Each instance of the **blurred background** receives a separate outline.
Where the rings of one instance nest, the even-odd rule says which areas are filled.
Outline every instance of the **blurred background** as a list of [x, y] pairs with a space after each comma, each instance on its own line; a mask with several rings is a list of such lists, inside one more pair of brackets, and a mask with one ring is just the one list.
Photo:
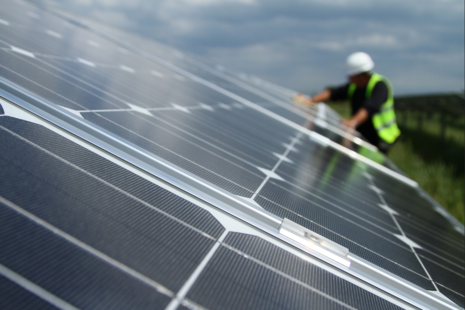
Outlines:
[[[371, 55], [375, 63], [375, 71], [389, 78], [393, 85], [396, 98], [396, 112], [403, 137], [389, 153], [389, 158], [464, 224], [465, 105], [464, 100], [464, 0], [393, 0], [389, 1], [369, 0], [133, 0], [57, 0], [42, 2], [170, 46], [199, 55], [233, 70], [244, 72], [311, 96], [329, 86], [344, 83], [346, 79], [344, 67], [346, 56], [355, 51], [364, 51]], [[344, 117], [350, 115], [349, 103], [328, 103]]]

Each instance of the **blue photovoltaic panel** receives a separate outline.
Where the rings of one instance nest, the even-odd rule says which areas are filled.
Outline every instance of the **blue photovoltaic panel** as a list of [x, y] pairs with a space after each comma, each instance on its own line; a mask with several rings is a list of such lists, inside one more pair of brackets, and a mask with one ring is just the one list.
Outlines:
[[[172, 175], [154, 175], [168, 181], [180, 173], [191, 178], [199, 198], [207, 199], [212, 192], [221, 194], [225, 202], [246, 198], [249, 207], [280, 219], [287, 218], [347, 248], [352, 255], [396, 276], [409, 285], [413, 284], [427, 291], [438, 292], [463, 308], [464, 264], [463, 228], [451, 222], [443, 210], [400, 174], [389, 169], [392, 165], [383, 155], [343, 131], [338, 122], [338, 116], [322, 105], [305, 113], [292, 107], [285, 90], [278, 92], [254, 80], [216, 67], [170, 48], [90, 23], [90, 28], [82, 27], [27, 3], [3, 1], [0, 16], [0, 74], [3, 90], [37, 106], [35, 99], [63, 114], [63, 122], [72, 121], [101, 132], [147, 158], [152, 158], [173, 170]], [[217, 293], [209, 297], [201, 292], [233, 275], [236, 269], [252, 268], [261, 274], [246, 281], [260, 286], [259, 277], [276, 279], [272, 287], [287, 287], [273, 302], [233, 286], [241, 283], [215, 286], [242, 296], [234, 307], [243, 307], [249, 301], [260, 307], [297, 308], [307, 304], [319, 308], [346, 307], [351, 304], [333, 291], [326, 289], [329, 299], [318, 291], [300, 299], [296, 296], [307, 290], [266, 268], [262, 271], [223, 244], [224, 227], [207, 211], [83, 149], [76, 153], [76, 146], [67, 139], [28, 122], [20, 121], [5, 106], [0, 121], [6, 142], [10, 138], [11, 149], [4, 159], [17, 164], [4, 166], [3, 199], [56, 227], [155, 281], [169, 291], [152, 303], [171, 303], [174, 297], [205, 258], [210, 259], [204, 271], [183, 298], [204, 307], [225, 308]], [[19, 256], [29, 240], [17, 240], [11, 247], [18, 246]], [[30, 230], [49, 238], [46, 232], [31, 226]], [[69, 251], [60, 239], [56, 251]], [[109, 270], [103, 281], [119, 276]], [[146, 205], [156, 206], [156, 213], [146, 211]], [[12, 222], [29, 221], [16, 215]], [[112, 295], [122, 289], [114, 286]], [[348, 273], [358, 274], [354, 266]], [[41, 148], [31, 147], [24, 139]]]
[[[294, 309], [299, 309], [311, 306], [316, 309], [324, 307], [320, 304], [321, 300], [312, 294], [301, 294], [297, 288], [300, 283], [314, 287], [320, 291], [331, 296], [335, 296], [346, 304], [358, 309], [396, 309], [397, 307], [385, 301], [354, 286], [349, 285], [343, 280], [298, 258], [259, 238], [235, 233], [227, 236], [224, 242], [226, 247], [211, 261], [204, 275], [192, 289], [188, 296], [193, 301], [205, 305], [209, 308], [228, 309], [242, 309], [246, 308], [263, 309], [278, 309], [282, 307]], [[287, 279], [278, 279], [272, 274], [277, 271], [285, 273], [295, 279], [293, 283]], [[354, 292], [357, 298], [353, 299], [353, 295], [342, 294], [343, 287]], [[225, 277], [226, 281], [213, 282], [209, 280], [215, 277], [221, 278]], [[250, 299], [229, 297], [228, 295], [244, 296], [253, 295]], [[337, 300], [333, 300], [332, 307], [337, 308], [341, 307]], [[273, 298], [264, 297], [267, 291], [273, 291]], [[278, 281], [282, 281], [279, 285], [283, 290], [277, 290], [274, 283]], [[234, 283], [245, 283], [238, 288]], [[238, 255], [237, 250], [248, 256]], [[260, 265], [259, 261], [264, 263], [267, 265]], [[275, 277], [272, 281], [269, 277]]]
[[[8, 309], [29, 307], [50, 309], [57, 299], [68, 305], [84, 309], [165, 308], [198, 266], [215, 243], [221, 244], [199, 280], [199, 285], [219, 283], [237, 291], [243, 290], [243, 282], [230, 282], [228, 277], [210, 273], [210, 266], [229, 264], [231, 256], [241, 264], [238, 268], [245, 271], [245, 267], [257, 269], [276, 280], [267, 284], [272, 290], [244, 296], [238, 301], [243, 305], [255, 300], [258, 308], [268, 308], [269, 302], [283, 283], [295, 282], [289, 290], [307, 296], [302, 302], [318, 303], [319, 309], [350, 308], [355, 301], [339, 295], [338, 290], [322, 287], [328, 277], [338, 282], [338, 287], [353, 295], [359, 295], [380, 309], [398, 309], [395, 305], [292, 254], [261, 241], [271, 251], [279, 252], [295, 262], [316, 272], [311, 283], [296, 282], [297, 275], [290, 270], [277, 271], [271, 262], [259, 256], [252, 261], [243, 254], [254, 249], [234, 242], [244, 237], [228, 234], [223, 243], [218, 241], [226, 231], [210, 213], [168, 191], [161, 188], [41, 126], [4, 116], [0, 120], [0, 139], [8, 148], [1, 153], [0, 219], [1, 271], [12, 279], [0, 278], [0, 289], [9, 296], [1, 301]], [[18, 274], [54, 297], [49, 304], [23, 288], [24, 283], [16, 284]], [[193, 292], [182, 301], [186, 304], [196, 303], [205, 305], [195, 286]], [[261, 278], [249, 278], [246, 285], [257, 287], [263, 284]], [[289, 304], [279, 302], [274, 309], [289, 309]], [[213, 298], [208, 305], [219, 300]], [[261, 242], [257, 236], [253, 242]], [[219, 304], [213, 307], [222, 308]]]
[[0, 300], [0, 307], [3, 309], [23, 309], [27, 308], [42, 309], [57, 309], [56, 307], [48, 303], [34, 294], [28, 291], [19, 285], [0, 275], [0, 290], [2, 293], [2, 297]]

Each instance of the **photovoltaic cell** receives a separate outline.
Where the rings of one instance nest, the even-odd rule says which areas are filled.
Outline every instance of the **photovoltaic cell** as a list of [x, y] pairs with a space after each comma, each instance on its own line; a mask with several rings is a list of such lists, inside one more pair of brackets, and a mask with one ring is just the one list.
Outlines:
[[10, 152], [2, 152], [2, 185], [1, 196], [69, 234], [149, 277], [162, 282], [170, 289], [176, 291], [195, 268], [214, 243], [214, 239], [205, 237], [200, 231], [193, 230], [181, 222], [167, 216], [156, 209], [158, 204], [176, 204], [183, 201], [171, 194], [162, 195], [164, 191], [154, 192], [157, 202], [154, 206], [146, 205], [123, 192], [119, 191], [57, 159], [31, 146], [12, 137], [9, 133], [1, 132], [2, 141]]
[[0, 276], [0, 290], [2, 293], [2, 298], [0, 298], [0, 309], [23, 309], [30, 308], [43, 310], [54, 309], [58, 309], [37, 296], [17, 284], [2, 276]]
[[[365, 291], [338, 277], [299, 258], [279, 248], [272, 244], [254, 236], [246, 235], [235, 233], [230, 233], [226, 238], [224, 243], [242, 253], [268, 265], [273, 268], [302, 282], [322, 292], [340, 300], [348, 305], [357, 309], [397, 309], [397, 307], [374, 295]], [[343, 292], [350, 292], [348, 295]], [[316, 279], [324, 279], [323, 281]]]
[[170, 298], [157, 292], [157, 291], [95, 257], [81, 250], [65, 240], [58, 237], [52, 232], [42, 229], [33, 222], [25, 218], [2, 204], [0, 204], [0, 237], [1, 247], [0, 260], [2, 264], [15, 271], [54, 295], [69, 302], [79, 308], [124, 309], [133, 307], [144, 308], [162, 307], [168, 303]]
[[[437, 211], [431, 207], [431, 203], [423, 197], [418, 195], [410, 188], [399, 184], [395, 187], [389, 184], [387, 180], [380, 179], [377, 183], [377, 186], [382, 190], [386, 192], [384, 196], [387, 204], [400, 213], [404, 213], [408, 219], [417, 223], [423, 223], [435, 229], [441, 229], [444, 234], [447, 229], [451, 229], [450, 223], [443, 217], [437, 216]], [[460, 238], [460, 234], [456, 230], [451, 230], [448, 234], [450, 238]], [[405, 208], [406, 204], [410, 207]]]
[[[260, 196], [256, 201], [267, 210], [281, 217], [289, 219], [347, 248], [353, 253], [417, 285], [426, 289], [432, 290], [434, 287], [411, 250], [394, 242], [385, 239], [381, 236], [374, 235], [369, 233], [364, 229], [349, 222], [341, 221], [337, 216], [323, 215], [317, 213], [314, 217], [306, 218], [298, 208], [302, 208], [302, 201], [294, 197], [297, 202], [294, 201], [292, 208], [288, 205], [282, 207], [278, 204], [273, 203], [269, 200]], [[309, 207], [307, 213], [313, 212]], [[398, 264], [399, 260], [402, 264]]]
[[[210, 308], [227, 309], [247, 308], [262, 309], [297, 309], [307, 306], [317, 309], [337, 309], [342, 308], [373, 309], [398, 309], [398, 307], [318, 268], [259, 238], [230, 232], [224, 241], [225, 245], [216, 254], [188, 295], [190, 300], [205, 305]], [[327, 296], [327, 299], [322, 299], [314, 292], [320, 292]]]
[[[163, 131], [148, 123], [144, 124], [146, 128], [141, 128], [140, 122], [136, 122], [137, 118], [126, 115], [126, 117], [118, 117], [121, 115], [114, 115], [103, 118], [92, 114], [84, 116], [89, 120], [98, 125], [137, 145], [169, 161], [230, 192], [242, 196], [251, 196], [251, 190], [257, 188], [263, 179], [258, 173], [251, 172], [252, 167], [239, 169], [226, 160], [220, 157], [207, 152], [200, 147], [188, 143], [184, 141], [178, 144], [173, 132]], [[221, 162], [220, 166], [217, 162]]]
[[188, 298], [211, 309], [297, 309], [307, 307], [317, 309], [348, 309], [346, 306], [334, 300], [327, 299], [311, 290], [258, 264], [243, 256], [222, 247], [217, 252], [209, 265], [188, 294]]
[[130, 173], [125, 169], [107, 160], [84, 148], [79, 146], [63, 137], [38, 125], [15, 119], [5, 117], [0, 120], [0, 125], [7, 129], [76, 166], [145, 202], [179, 219], [187, 224], [196, 228], [215, 238], [219, 238], [224, 229], [221, 225], [211, 214], [189, 202], [173, 194], [134, 174]]
[[434, 257], [428, 252], [424, 253], [419, 249], [419, 254], [425, 266], [435, 280], [436, 283], [440, 292], [458, 305], [463, 308], [465, 304], [463, 300], [463, 293], [462, 291], [465, 285], [463, 277], [463, 268], [462, 273], [448, 269], [443, 268], [444, 263], [442, 261], [440, 266], [436, 262], [435, 264], [436, 257]]

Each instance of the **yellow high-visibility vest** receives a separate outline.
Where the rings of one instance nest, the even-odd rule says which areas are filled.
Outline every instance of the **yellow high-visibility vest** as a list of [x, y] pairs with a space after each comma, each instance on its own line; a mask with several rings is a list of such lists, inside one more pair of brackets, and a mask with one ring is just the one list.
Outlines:
[[[378, 81], [383, 81], [387, 85], [388, 91], [388, 96], [387, 101], [382, 104], [380, 108], [379, 112], [372, 116], [372, 120], [374, 127], [378, 134], [378, 136], [388, 143], [393, 143], [397, 139], [400, 134], [400, 131], [398, 127], [396, 122], [396, 118], [394, 110], [394, 103], [392, 87], [389, 81], [384, 77], [376, 73], [373, 73], [367, 85], [365, 95], [366, 99], [370, 99], [374, 88]], [[351, 99], [357, 87], [354, 83], [349, 85], [348, 94], [348, 98]]]

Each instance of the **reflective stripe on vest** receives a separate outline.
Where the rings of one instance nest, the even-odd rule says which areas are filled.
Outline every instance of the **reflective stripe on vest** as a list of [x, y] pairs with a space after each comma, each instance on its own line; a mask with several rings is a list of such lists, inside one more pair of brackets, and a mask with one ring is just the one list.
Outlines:
[[[400, 134], [400, 131], [396, 123], [396, 118], [394, 110], [394, 106], [393, 93], [391, 85], [388, 80], [379, 74], [373, 73], [367, 85], [365, 95], [366, 99], [370, 99], [375, 86], [379, 81], [383, 81], [386, 85], [388, 89], [388, 96], [387, 101], [382, 104], [378, 113], [374, 114], [372, 117], [372, 121], [375, 129], [377, 130], [378, 136], [388, 143], [393, 143], [397, 139]], [[356, 89], [356, 85], [352, 83], [349, 85], [348, 92], [348, 98], [351, 100]]]

